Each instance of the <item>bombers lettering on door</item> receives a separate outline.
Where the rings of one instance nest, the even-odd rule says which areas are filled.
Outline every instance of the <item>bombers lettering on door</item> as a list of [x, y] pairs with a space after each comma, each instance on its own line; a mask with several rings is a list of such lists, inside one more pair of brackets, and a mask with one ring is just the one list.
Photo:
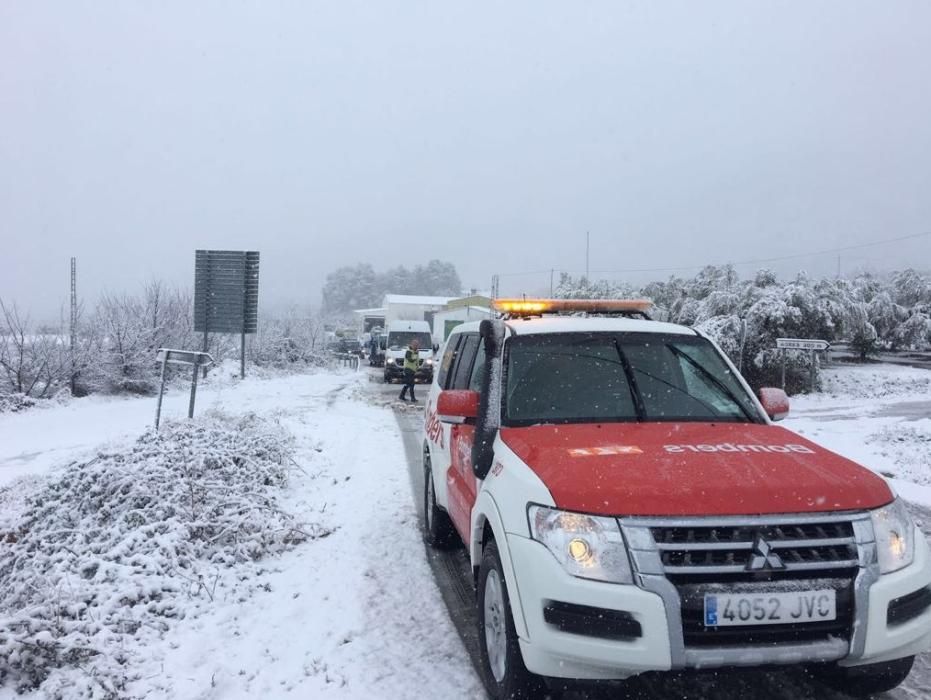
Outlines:
[[441, 448], [444, 448], [444, 434], [442, 429], [442, 425], [438, 417], [436, 407], [431, 404], [427, 410], [425, 425], [425, 432], [429, 440]]
[[783, 453], [814, 454], [815, 450], [801, 444], [788, 444], [780, 445], [738, 444], [724, 443], [722, 444], [676, 445], [665, 445], [664, 448], [667, 453], [680, 453], [687, 452], [710, 453], [722, 452], [727, 453], [743, 452], [760, 453]]

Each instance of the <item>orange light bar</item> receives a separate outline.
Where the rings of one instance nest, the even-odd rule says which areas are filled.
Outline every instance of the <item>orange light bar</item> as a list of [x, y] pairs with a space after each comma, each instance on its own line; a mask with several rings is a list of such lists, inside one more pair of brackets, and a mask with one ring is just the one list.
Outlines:
[[500, 312], [515, 315], [538, 315], [544, 313], [569, 312], [595, 313], [626, 312], [637, 312], [646, 313], [654, 306], [649, 300], [612, 300], [590, 299], [513, 299], [502, 298], [493, 301], [494, 309]]

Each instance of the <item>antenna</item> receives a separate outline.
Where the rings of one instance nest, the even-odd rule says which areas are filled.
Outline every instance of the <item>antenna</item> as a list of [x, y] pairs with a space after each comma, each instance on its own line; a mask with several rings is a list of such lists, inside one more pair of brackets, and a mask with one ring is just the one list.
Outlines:
[[75, 356], [76, 338], [77, 310], [76, 279], [76, 258], [71, 256], [70, 263], [70, 345], [71, 378], [70, 381], [72, 396], [75, 394], [77, 377]]

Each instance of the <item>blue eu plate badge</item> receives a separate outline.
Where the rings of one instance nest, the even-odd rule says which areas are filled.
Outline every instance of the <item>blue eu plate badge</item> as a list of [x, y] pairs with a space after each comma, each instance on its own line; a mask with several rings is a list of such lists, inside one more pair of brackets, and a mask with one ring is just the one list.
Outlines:
[[714, 596], [706, 596], [704, 601], [705, 605], [705, 627], [713, 627], [718, 625], [717, 598]]

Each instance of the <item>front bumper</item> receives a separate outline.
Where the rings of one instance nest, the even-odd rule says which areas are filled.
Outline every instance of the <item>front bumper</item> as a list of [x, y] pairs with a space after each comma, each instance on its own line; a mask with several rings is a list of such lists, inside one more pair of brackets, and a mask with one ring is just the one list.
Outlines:
[[[512, 557], [516, 591], [511, 596], [514, 616], [521, 615], [528, 634], [519, 641], [527, 670], [544, 676], [579, 679], [623, 679], [643, 672], [687, 668], [705, 668], [834, 662], [847, 666], [875, 663], [909, 656], [931, 647], [931, 607], [903, 622], [889, 624], [889, 604], [931, 585], [931, 558], [921, 532], [916, 533], [916, 557], [910, 566], [893, 574], [879, 576], [874, 561], [865, 561], [854, 582], [857, 589], [850, 639], [830, 637], [814, 642], [719, 647], [689, 647], [684, 643], [681, 603], [678, 591], [664, 576], [638, 576], [641, 585], [621, 585], [570, 577], [541, 543], [509, 533], [506, 540]], [[619, 639], [611, 639], [566, 631], [546, 620], [546, 609], [554, 603], [628, 613], [640, 626], [641, 636]]]
[[889, 617], [890, 604], [931, 585], [931, 556], [923, 533], [916, 527], [915, 539], [916, 547], [915, 559], [911, 565], [897, 572], [881, 576], [869, 589], [868, 607], [862, 616], [858, 615], [858, 621], [865, 626], [863, 653], [841, 660], [840, 665], [852, 666], [882, 662], [902, 658], [931, 649], [931, 607], [925, 609], [922, 613], [903, 622], [890, 622]]
[[[670, 670], [671, 662], [668, 628], [669, 623], [661, 596], [630, 585], [609, 584], [569, 576], [543, 544], [520, 536], [508, 535], [507, 540], [515, 572], [517, 595], [511, 595], [512, 606], [518, 597], [529, 639], [521, 639], [520, 644], [524, 662], [529, 671], [545, 676], [584, 679], [619, 679], [652, 670]], [[613, 640], [563, 632], [544, 620], [544, 609], [552, 602], [569, 603], [629, 613], [642, 629], [642, 637], [628, 640]]]

